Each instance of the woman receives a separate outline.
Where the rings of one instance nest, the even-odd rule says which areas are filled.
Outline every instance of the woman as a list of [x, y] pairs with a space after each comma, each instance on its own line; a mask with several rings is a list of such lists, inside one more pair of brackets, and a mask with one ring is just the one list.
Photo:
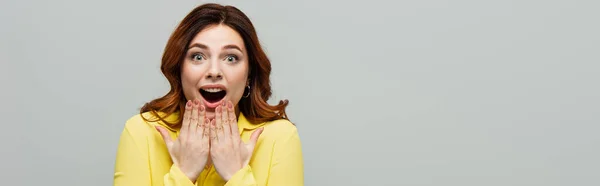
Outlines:
[[300, 142], [296, 127], [288, 120], [285, 110], [287, 99], [274, 106], [267, 104], [271, 91], [269, 79], [271, 69], [269, 60], [262, 50], [253, 26], [248, 17], [235, 7], [212, 4], [205, 4], [194, 9], [184, 18], [167, 43], [162, 60], [161, 69], [171, 85], [170, 91], [163, 97], [153, 100], [142, 107], [139, 114], [128, 120], [121, 136], [117, 154], [114, 178], [114, 185], [156, 185], [183, 186], [202, 185], [206, 186], [221, 185], [239, 186], [254, 185], [303, 185], [303, 162]]

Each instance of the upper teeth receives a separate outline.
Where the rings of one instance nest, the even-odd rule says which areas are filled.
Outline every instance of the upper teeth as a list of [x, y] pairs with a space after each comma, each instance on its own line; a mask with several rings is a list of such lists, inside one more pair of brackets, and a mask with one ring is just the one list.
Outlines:
[[206, 90], [205, 91], [213, 93], [222, 91], [224, 89], [218, 88], [205, 88], [202, 90]]

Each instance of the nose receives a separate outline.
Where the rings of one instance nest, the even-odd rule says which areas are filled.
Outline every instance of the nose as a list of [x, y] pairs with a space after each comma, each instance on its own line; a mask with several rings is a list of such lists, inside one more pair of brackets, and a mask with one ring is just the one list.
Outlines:
[[218, 63], [218, 62], [215, 63], [211, 62], [212, 64], [210, 68], [206, 74], [206, 78], [213, 81], [221, 80], [223, 77], [223, 75]]

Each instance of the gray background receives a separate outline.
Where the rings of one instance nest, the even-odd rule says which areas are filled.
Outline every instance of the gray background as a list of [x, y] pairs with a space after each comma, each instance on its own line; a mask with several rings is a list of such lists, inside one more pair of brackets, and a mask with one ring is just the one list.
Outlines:
[[[290, 99], [289, 116], [297, 124], [303, 143], [306, 185], [425, 185], [429, 186], [600, 185], [600, 114], [600, 52], [599, 1], [567, 0], [507, 0], [485, 1], [470, 0], [382, 1], [240, 1], [219, 1], [237, 6], [250, 16], [273, 63], [272, 83], [274, 90], [273, 104], [280, 99]], [[118, 138], [126, 120], [137, 113], [143, 103], [166, 93], [168, 85], [158, 69], [165, 42], [178, 22], [193, 8], [205, 1], [120, 1], [114, 0], [92, 1], [67, 0], [31, 1], [1, 0], [0, 5], [1, 116], [3, 128], [0, 137], [2, 144], [0, 181], [5, 185], [111, 185]]]

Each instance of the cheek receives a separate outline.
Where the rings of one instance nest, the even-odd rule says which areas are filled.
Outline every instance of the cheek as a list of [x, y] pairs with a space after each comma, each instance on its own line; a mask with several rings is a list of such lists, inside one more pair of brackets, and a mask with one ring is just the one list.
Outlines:
[[198, 71], [194, 69], [189, 67], [190, 66], [184, 64], [181, 75], [181, 81], [183, 90], [186, 97], [189, 100], [194, 98], [196, 93], [197, 83], [199, 82], [201, 75]]
[[236, 102], [240, 100], [240, 98], [244, 95], [244, 91], [245, 83], [238, 83], [240, 84], [236, 84], [234, 90], [232, 92], [232, 96], [231, 94], [233, 100], [231, 100]]
[[245, 73], [242, 73], [245, 71], [240, 71], [242, 72], [236, 73], [234, 77], [230, 79], [229, 86], [230, 90], [230, 97], [231, 101], [237, 104], [244, 94], [246, 92], [244, 92], [246, 88], [246, 83], [247, 79]]

